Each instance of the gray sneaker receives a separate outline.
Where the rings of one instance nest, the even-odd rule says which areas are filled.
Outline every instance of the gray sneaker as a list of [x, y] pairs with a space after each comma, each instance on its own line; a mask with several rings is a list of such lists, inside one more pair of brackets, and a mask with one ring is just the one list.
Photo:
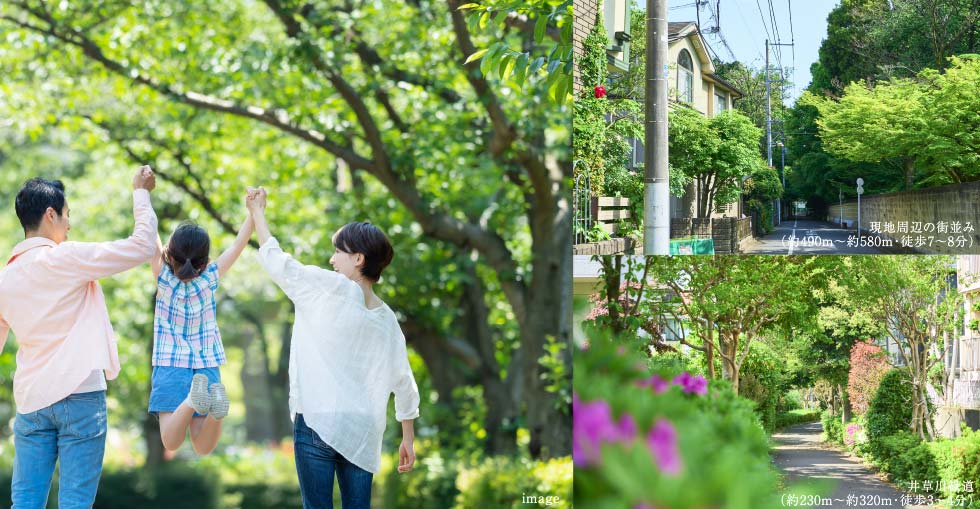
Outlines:
[[203, 415], [207, 414], [212, 404], [212, 398], [208, 390], [208, 379], [206, 375], [202, 374], [197, 374], [193, 376], [189, 398], [189, 402], [194, 409], [196, 413]]
[[220, 420], [227, 416], [229, 411], [229, 401], [227, 397], [224, 384], [216, 383], [210, 386], [211, 405], [209, 415], [216, 420]]

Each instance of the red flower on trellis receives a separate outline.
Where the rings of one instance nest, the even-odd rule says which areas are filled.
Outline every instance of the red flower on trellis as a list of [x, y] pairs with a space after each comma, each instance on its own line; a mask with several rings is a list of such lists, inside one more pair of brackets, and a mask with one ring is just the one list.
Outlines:
[[597, 85], [594, 89], [594, 94], [596, 98], [601, 98], [605, 96], [607, 92], [605, 87], [601, 85]]

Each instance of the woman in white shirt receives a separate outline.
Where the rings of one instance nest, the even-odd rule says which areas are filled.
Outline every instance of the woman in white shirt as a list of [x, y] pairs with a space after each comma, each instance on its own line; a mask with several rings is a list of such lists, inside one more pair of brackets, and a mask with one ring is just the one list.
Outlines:
[[293, 302], [296, 310], [289, 359], [289, 404], [294, 423], [294, 454], [305, 509], [333, 509], [334, 474], [338, 478], [343, 509], [369, 509], [372, 477], [379, 472], [382, 440], [390, 394], [395, 394], [396, 419], [402, 423], [403, 438], [399, 448], [399, 472], [409, 472], [414, 464], [414, 420], [418, 417], [419, 393], [408, 361], [405, 340], [394, 312], [372, 291], [393, 255], [391, 244], [381, 230], [368, 223], [351, 223], [341, 228], [332, 238], [336, 251], [330, 259], [333, 271], [300, 263], [281, 250], [276, 239], [271, 236], [264, 214], [267, 194], [263, 188], [250, 189], [247, 200], [260, 244], [259, 259], [272, 278]]

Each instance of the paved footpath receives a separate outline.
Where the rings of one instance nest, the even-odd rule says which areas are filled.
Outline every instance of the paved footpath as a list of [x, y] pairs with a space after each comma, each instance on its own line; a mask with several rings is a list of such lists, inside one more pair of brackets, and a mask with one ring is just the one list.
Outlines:
[[[819, 422], [789, 427], [774, 435], [773, 459], [775, 464], [785, 475], [788, 484], [800, 481], [816, 479], [826, 479], [836, 482], [836, 488], [832, 494], [819, 500], [818, 504], [810, 507], [852, 508], [861, 507], [887, 507], [911, 509], [924, 509], [931, 506], [902, 505], [902, 493], [892, 486], [881, 480], [868, 468], [836, 450], [824, 447], [821, 441], [822, 426]], [[849, 496], [851, 501], [848, 505]]]

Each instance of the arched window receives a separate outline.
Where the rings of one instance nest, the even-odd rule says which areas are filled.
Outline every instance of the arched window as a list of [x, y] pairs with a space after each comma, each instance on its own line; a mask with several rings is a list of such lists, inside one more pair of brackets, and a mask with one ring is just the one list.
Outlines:
[[678, 57], [677, 87], [679, 100], [686, 102], [693, 102], [693, 86], [694, 68], [690, 53], [686, 49], [682, 49]]

